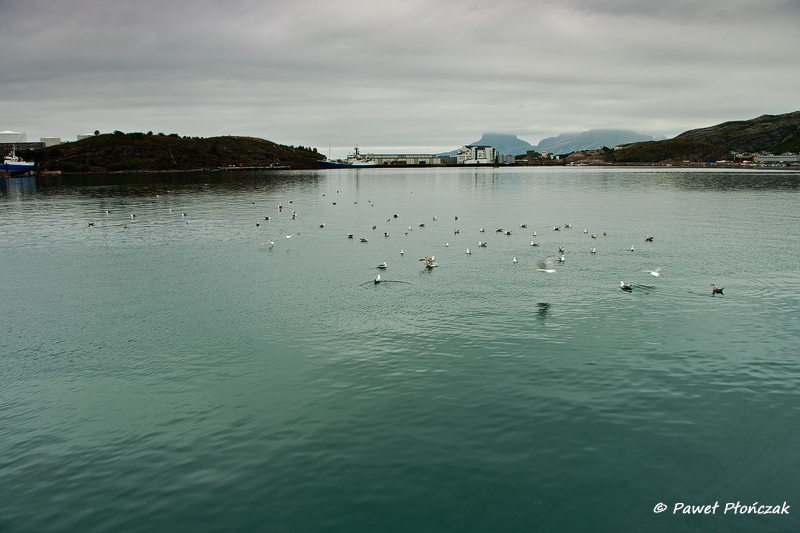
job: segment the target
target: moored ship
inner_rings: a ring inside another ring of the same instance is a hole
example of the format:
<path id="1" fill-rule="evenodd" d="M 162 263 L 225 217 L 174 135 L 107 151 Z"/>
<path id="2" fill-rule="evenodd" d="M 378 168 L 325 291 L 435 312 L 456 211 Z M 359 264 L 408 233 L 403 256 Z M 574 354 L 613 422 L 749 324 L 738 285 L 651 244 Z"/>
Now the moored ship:
<path id="1" fill-rule="evenodd" d="M 357 146 L 354 149 L 354 153 L 349 155 L 346 160 L 327 160 L 319 161 L 320 168 L 326 169 L 337 168 L 363 168 L 376 167 L 377 163 L 372 159 L 367 158 L 361 155 Z"/>
<path id="2" fill-rule="evenodd" d="M 11 176 L 17 176 L 29 174 L 34 170 L 35 163 L 24 161 L 16 155 L 15 151 L 12 147 L 12 152 L 4 157 L 3 164 L 0 169 L 5 171 Z"/>

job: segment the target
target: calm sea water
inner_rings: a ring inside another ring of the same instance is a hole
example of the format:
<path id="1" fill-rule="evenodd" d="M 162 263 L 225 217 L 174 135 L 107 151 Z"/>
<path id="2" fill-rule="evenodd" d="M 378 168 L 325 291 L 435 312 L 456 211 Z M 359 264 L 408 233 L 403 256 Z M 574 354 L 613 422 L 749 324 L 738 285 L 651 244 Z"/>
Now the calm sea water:
<path id="1" fill-rule="evenodd" d="M 352 171 L 114 176 L 3 180 L 0 200 L 0 531 L 800 531 L 800 173 L 784 172 L 652 171 L 608 169 L 362 170 Z M 789 505 L 789 515 L 723 514 L 726 503 Z M 673 514 L 675 504 L 712 505 L 720 502 L 715 514 Z M 562 245 L 566 259 L 549 274 L 536 269 Z M 418 258 L 433 255 L 440 266 L 427 272 Z M 723 296 L 711 296 L 711 283 L 725 287 Z M 631 293 L 619 290 L 620 279 L 634 285 Z M 661 267 L 659 278 L 644 271 Z"/>

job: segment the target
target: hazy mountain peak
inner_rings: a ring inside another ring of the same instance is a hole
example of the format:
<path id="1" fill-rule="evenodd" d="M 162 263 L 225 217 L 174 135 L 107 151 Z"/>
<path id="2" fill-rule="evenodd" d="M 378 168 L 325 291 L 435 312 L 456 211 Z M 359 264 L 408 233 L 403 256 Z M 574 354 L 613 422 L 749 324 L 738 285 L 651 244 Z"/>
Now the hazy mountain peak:
<path id="1" fill-rule="evenodd" d="M 557 136 L 544 139 L 537 145 L 536 150 L 559 154 L 564 154 L 584 150 L 594 150 L 604 146 L 611 147 L 636 142 L 653 141 L 653 136 L 640 134 L 630 130 L 612 129 L 595 129 L 582 132 L 561 134 Z"/>
<path id="2" fill-rule="evenodd" d="M 479 141 L 471 143 L 471 145 L 492 146 L 502 155 L 523 155 L 528 151 L 536 148 L 526 141 L 519 139 L 516 135 L 496 133 L 484 133 Z"/>

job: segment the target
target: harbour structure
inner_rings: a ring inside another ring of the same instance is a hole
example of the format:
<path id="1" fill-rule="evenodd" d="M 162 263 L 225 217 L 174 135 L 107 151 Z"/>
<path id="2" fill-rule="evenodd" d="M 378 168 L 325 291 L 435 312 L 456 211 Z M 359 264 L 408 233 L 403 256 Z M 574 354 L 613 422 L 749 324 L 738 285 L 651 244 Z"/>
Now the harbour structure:
<path id="1" fill-rule="evenodd" d="M 16 132 L 7 130 L 0 132 L 0 156 L 10 155 L 15 150 L 20 151 L 43 148 L 42 142 L 28 142 L 26 133 Z"/>
<path id="2" fill-rule="evenodd" d="M 457 165 L 493 165 L 497 163 L 497 158 L 498 154 L 496 149 L 490 146 L 470 145 L 466 145 L 458 150 L 457 161 Z"/>
<path id="3" fill-rule="evenodd" d="M 800 162 L 800 155 L 792 153 L 786 153 L 777 155 L 762 153 L 754 154 L 753 159 L 755 163 L 761 165 L 768 164 L 791 164 Z"/>

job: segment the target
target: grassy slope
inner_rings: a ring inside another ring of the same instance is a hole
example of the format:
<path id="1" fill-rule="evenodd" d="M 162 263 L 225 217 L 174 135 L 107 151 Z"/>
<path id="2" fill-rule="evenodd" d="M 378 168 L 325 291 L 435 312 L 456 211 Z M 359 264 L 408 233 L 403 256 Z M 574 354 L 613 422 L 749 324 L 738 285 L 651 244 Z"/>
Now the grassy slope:
<path id="1" fill-rule="evenodd" d="M 190 170 L 231 166 L 258 167 L 267 167 L 271 165 L 287 166 L 298 169 L 317 168 L 322 155 L 311 151 L 279 145 L 262 139 L 247 137 L 231 137 L 194 138 L 136 133 L 115 133 L 101 135 L 32 152 L 26 155 L 38 163 L 41 170 L 55 170 L 85 172 L 125 171 L 142 170 Z"/>
<path id="2" fill-rule="evenodd" d="M 677 136 L 676 139 L 699 141 L 714 144 L 734 151 L 755 152 L 764 151 L 781 153 L 775 147 L 782 146 L 787 139 L 794 135 L 796 140 L 800 123 L 800 111 L 791 113 L 779 115 L 764 115 L 751 120 L 726 122 L 712 127 L 687 131 Z M 793 148 L 791 143 L 786 144 L 795 150 L 799 149 L 795 142 Z"/>
<path id="3" fill-rule="evenodd" d="M 778 154 L 786 152 L 800 152 L 800 111 L 781 115 L 765 115 L 751 120 L 726 122 L 712 127 L 687 131 L 670 140 L 633 144 L 609 154 L 607 158 L 607 162 L 628 163 L 669 163 L 676 164 L 686 161 L 697 163 L 706 161 L 730 159 L 730 151 L 757 152 L 764 151 Z"/>

